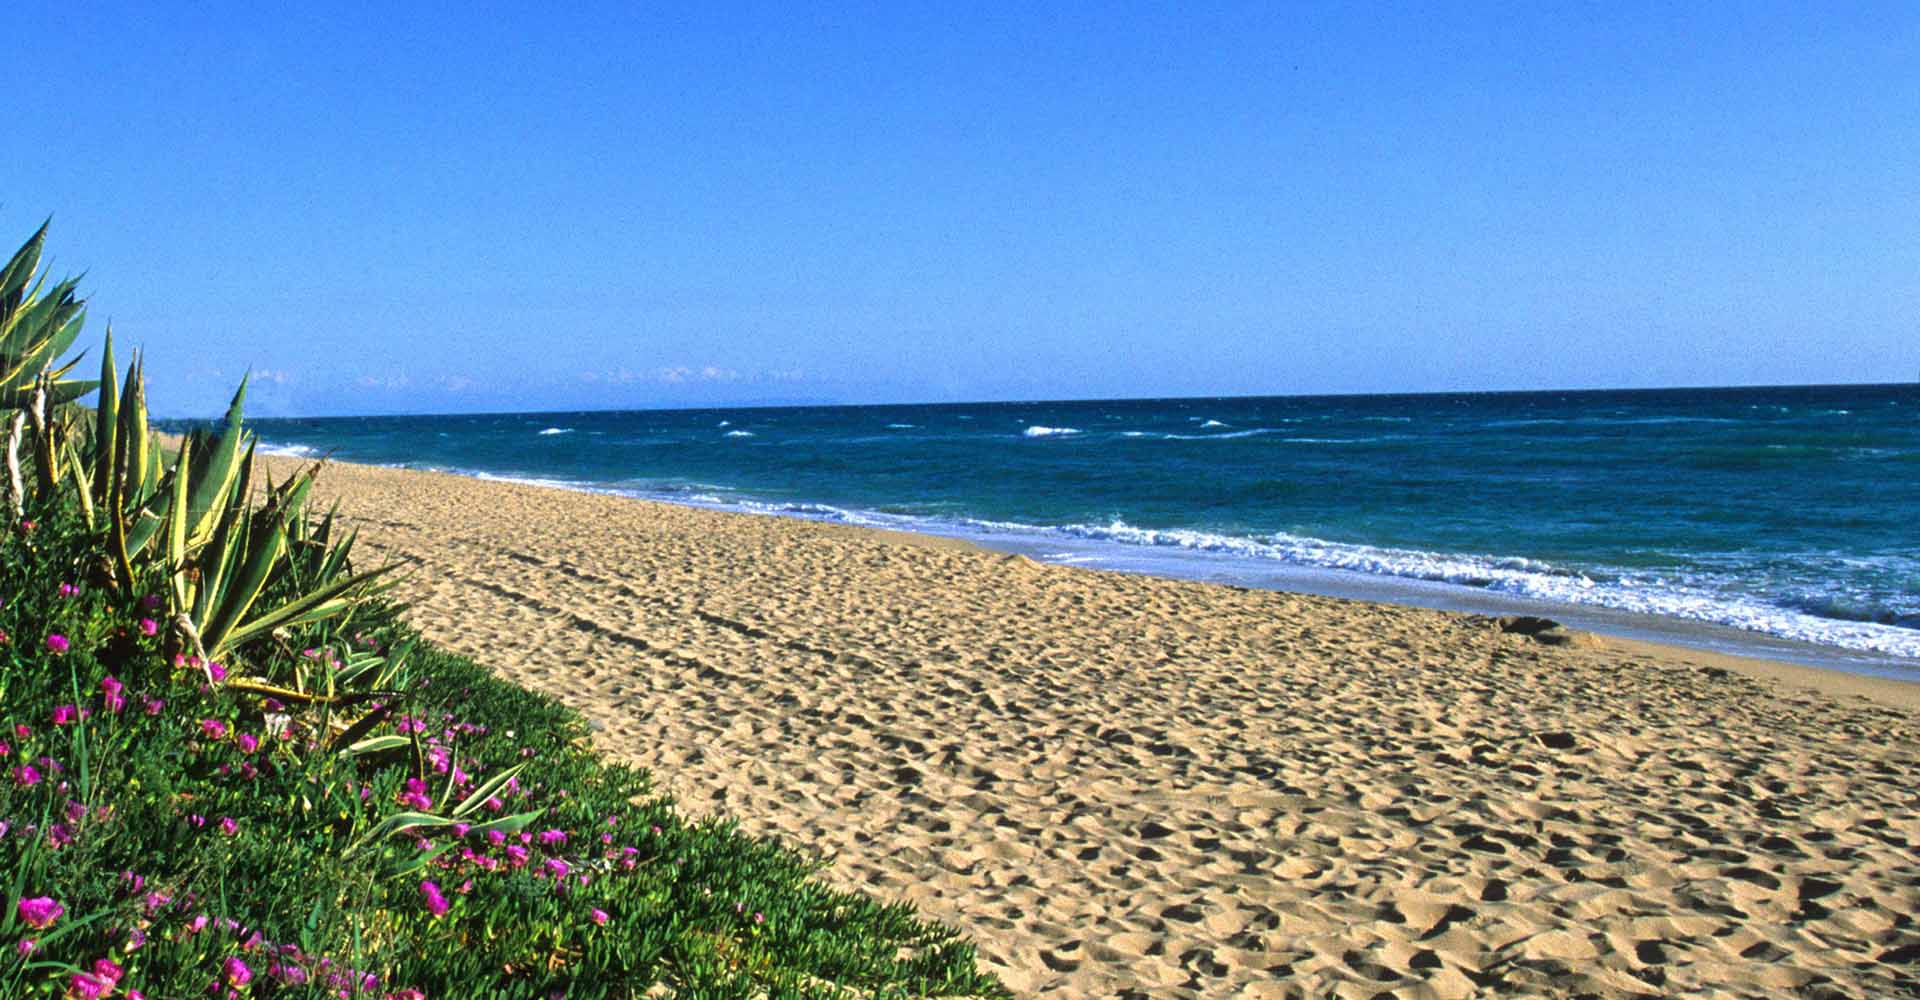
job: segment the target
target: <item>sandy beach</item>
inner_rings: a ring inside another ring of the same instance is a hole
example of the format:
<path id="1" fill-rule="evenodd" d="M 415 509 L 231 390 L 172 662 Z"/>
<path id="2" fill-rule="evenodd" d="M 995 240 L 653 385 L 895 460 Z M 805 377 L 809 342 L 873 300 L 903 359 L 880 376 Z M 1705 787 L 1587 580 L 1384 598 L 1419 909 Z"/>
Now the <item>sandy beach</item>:
<path id="1" fill-rule="evenodd" d="M 401 558 L 418 566 L 401 593 L 426 634 L 584 712 L 607 753 L 646 766 L 689 813 L 724 815 L 830 860 L 824 876 L 965 929 L 989 967 L 1021 996 L 1890 996 L 1920 991 L 1920 701 L 1915 686 L 1586 636 L 1551 646 L 1473 616 L 1049 566 L 952 542 L 436 474 L 331 464 L 319 487 L 362 532 L 362 563 Z"/>

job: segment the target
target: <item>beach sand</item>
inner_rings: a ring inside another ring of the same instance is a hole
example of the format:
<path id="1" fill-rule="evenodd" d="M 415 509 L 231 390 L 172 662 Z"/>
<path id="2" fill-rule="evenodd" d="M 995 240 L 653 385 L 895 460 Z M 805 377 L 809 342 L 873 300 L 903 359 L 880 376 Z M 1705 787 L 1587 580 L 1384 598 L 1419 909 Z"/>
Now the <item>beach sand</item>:
<path id="1" fill-rule="evenodd" d="M 720 814 L 832 860 L 823 877 L 962 928 L 978 942 L 984 963 L 1021 996 L 1785 995 L 1882 997 L 1920 991 L 1920 703 L 1913 686 L 1591 637 L 1552 647 L 1471 616 L 1049 566 L 952 542 L 443 475 L 333 464 L 320 483 L 362 530 L 362 566 L 388 555 L 418 564 L 402 594 L 426 634 L 582 711 L 608 754 L 646 766 L 690 814 Z"/>

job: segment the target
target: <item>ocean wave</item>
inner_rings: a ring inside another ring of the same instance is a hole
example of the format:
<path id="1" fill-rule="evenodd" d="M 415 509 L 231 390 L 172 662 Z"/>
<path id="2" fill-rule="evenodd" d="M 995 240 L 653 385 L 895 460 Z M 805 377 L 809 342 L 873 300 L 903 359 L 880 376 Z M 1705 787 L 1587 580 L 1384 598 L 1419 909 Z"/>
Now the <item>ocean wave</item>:
<path id="1" fill-rule="evenodd" d="M 1345 438 L 1291 437 L 1283 439 L 1287 443 L 1325 444 L 1349 444 L 1370 443 L 1384 440 L 1384 437 L 1371 437 Z"/>
<path id="2" fill-rule="evenodd" d="M 1116 519 L 1106 524 L 1033 525 L 986 521 L 967 522 L 978 529 L 1058 536 L 1144 547 L 1169 548 L 1247 559 L 1457 585 L 1551 603 L 1592 606 L 1722 625 L 1777 637 L 1896 656 L 1920 657 L 1920 631 L 1887 622 L 1846 620 L 1657 580 L 1592 575 L 1527 558 L 1452 554 L 1334 542 L 1285 534 L 1248 538 L 1194 530 L 1140 528 Z"/>
<path id="3" fill-rule="evenodd" d="M 1076 435 L 1082 433 L 1080 429 L 1069 427 L 1052 427 L 1040 425 L 1029 425 L 1023 432 L 1023 436 L 1031 438 L 1039 437 Z"/>
<path id="4" fill-rule="evenodd" d="M 891 423 L 886 425 L 888 429 L 914 429 L 917 425 L 906 423 Z"/>
<path id="5" fill-rule="evenodd" d="M 266 455 L 306 458 L 320 457 L 321 452 L 312 446 L 296 444 L 278 444 L 265 441 L 261 441 L 257 447 L 258 454 Z"/>
<path id="6" fill-rule="evenodd" d="M 1217 434 L 1187 435 L 1172 433 L 1161 435 L 1161 439 L 1166 440 L 1195 441 L 1210 441 L 1240 439 L 1279 432 L 1270 428 L 1253 428 L 1243 430 Z"/>
<path id="7" fill-rule="evenodd" d="M 1203 428 L 1226 427 L 1229 425 L 1218 420 L 1213 419 L 1209 419 L 1200 425 Z"/>
<path id="8" fill-rule="evenodd" d="M 574 428 L 548 427 L 538 432 L 538 436 L 550 436 L 574 433 Z"/>
<path id="9" fill-rule="evenodd" d="M 728 438 L 748 438 L 756 436 L 753 432 L 745 430 L 737 430 L 729 430 L 724 436 Z"/>

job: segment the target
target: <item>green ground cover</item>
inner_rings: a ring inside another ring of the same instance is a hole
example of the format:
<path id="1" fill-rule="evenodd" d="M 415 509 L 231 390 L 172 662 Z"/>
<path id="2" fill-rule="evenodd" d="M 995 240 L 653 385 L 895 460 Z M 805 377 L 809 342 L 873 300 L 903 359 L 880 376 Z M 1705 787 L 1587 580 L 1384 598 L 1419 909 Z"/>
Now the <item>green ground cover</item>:
<path id="1" fill-rule="evenodd" d="M 9 448 L 0 570 L 0 997 L 710 997 L 1006 995 L 955 931 L 917 920 L 910 909 L 826 888 L 808 856 L 717 821 L 690 822 L 651 789 L 646 772 L 601 761 L 574 713 L 418 638 L 387 594 L 391 568 L 355 566 L 351 536 L 307 504 L 314 468 L 281 483 L 256 483 L 239 391 L 227 420 L 163 454 L 147 427 L 139 360 L 120 378 L 108 339 L 98 382 L 69 379 L 84 309 L 72 282 L 48 283 L 36 275 L 44 228 L 0 271 L 0 406 Z"/>

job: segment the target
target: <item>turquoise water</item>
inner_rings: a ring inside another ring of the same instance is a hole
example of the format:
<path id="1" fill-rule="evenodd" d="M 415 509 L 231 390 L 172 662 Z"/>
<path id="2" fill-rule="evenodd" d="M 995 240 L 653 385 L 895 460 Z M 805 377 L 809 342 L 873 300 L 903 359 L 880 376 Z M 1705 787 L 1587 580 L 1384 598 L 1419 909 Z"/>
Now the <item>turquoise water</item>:
<path id="1" fill-rule="evenodd" d="M 1265 585 L 1282 569 L 1439 586 L 1459 592 L 1649 614 L 1896 658 L 1920 657 L 1920 386 L 1891 386 L 1204 399 L 259 420 L 260 437 L 276 450 L 328 452 L 342 459 L 549 482 L 680 502 L 975 537 L 1059 561 Z"/>

